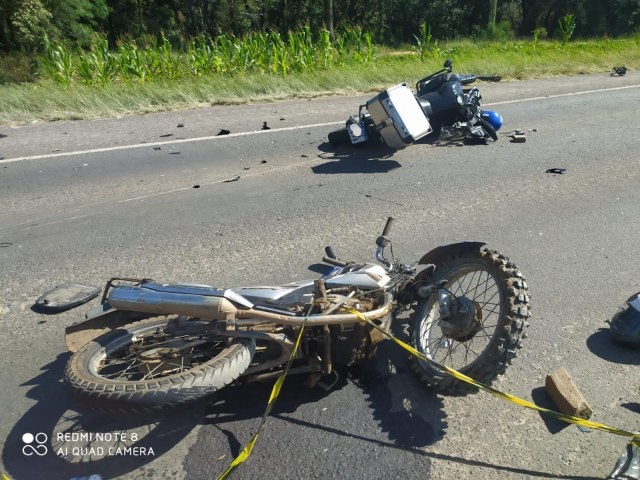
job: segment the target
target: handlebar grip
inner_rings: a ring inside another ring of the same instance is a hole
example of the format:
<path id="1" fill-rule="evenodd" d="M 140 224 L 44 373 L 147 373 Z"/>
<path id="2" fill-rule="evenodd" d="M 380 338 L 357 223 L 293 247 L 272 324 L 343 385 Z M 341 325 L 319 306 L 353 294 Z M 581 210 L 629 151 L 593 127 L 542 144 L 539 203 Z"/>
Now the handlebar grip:
<path id="1" fill-rule="evenodd" d="M 326 256 L 321 260 L 325 263 L 339 267 L 345 267 L 346 263 Z"/>
<path id="2" fill-rule="evenodd" d="M 388 237 L 392 228 L 393 224 L 395 220 L 393 217 L 388 217 L 388 218 L 383 231 L 382 234 L 383 237 Z"/>
<path id="3" fill-rule="evenodd" d="M 328 245 L 326 246 L 325 247 L 325 252 L 327 257 L 332 259 L 336 259 L 338 258 L 336 253 L 332 246 Z"/>

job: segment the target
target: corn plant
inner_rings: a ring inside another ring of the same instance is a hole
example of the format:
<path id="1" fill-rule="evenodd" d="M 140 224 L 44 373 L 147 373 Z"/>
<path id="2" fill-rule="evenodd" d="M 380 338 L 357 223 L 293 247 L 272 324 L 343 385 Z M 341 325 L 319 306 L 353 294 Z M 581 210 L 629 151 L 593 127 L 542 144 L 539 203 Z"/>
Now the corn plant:
<path id="1" fill-rule="evenodd" d="M 564 47 L 571 38 L 574 32 L 576 26 L 575 19 L 574 15 L 568 14 L 559 19 L 557 27 L 560 38 L 561 44 Z"/>
<path id="2" fill-rule="evenodd" d="M 431 27 L 423 22 L 420 26 L 420 36 L 414 35 L 416 42 L 414 49 L 420 57 L 421 61 L 425 61 L 427 58 L 430 51 L 432 35 L 431 34 Z"/>
<path id="3" fill-rule="evenodd" d="M 45 48 L 44 55 L 40 60 L 41 64 L 48 76 L 57 82 L 68 86 L 72 83 L 74 72 L 74 64 L 72 56 L 58 43 L 51 42 L 46 35 L 44 41 Z"/>
<path id="4" fill-rule="evenodd" d="M 80 52 L 77 57 L 76 73 L 82 82 L 88 84 L 98 83 L 105 84 L 112 82 L 117 74 L 118 68 L 117 58 L 109 51 L 107 39 L 102 35 L 94 40 L 91 44 L 89 53 L 85 54 Z"/>

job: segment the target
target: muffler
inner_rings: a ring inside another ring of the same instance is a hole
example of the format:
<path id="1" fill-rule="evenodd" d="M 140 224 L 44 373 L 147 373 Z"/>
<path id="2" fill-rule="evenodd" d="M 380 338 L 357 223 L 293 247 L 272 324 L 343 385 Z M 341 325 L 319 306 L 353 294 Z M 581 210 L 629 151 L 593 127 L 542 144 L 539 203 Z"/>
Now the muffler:
<path id="1" fill-rule="evenodd" d="M 142 286 L 118 285 L 109 292 L 108 301 L 112 308 L 119 310 L 157 314 L 161 315 L 168 314 L 175 314 L 193 317 L 197 317 L 208 320 L 225 320 L 234 318 L 237 310 L 231 301 L 224 297 L 224 290 L 207 289 L 205 294 L 198 292 L 204 288 L 191 286 L 148 284 Z M 214 294 L 220 292 L 219 296 Z"/>

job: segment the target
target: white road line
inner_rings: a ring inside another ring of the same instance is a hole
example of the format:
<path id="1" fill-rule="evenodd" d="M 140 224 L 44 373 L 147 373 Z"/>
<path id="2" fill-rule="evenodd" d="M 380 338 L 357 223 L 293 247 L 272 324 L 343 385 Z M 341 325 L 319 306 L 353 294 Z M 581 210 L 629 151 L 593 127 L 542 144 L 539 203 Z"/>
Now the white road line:
<path id="1" fill-rule="evenodd" d="M 566 97 L 573 96 L 612 91 L 634 88 L 640 87 L 640 85 L 630 85 L 628 86 L 624 86 L 592 90 L 551 95 L 546 96 L 532 97 L 523 99 L 519 99 L 497 102 L 486 104 L 487 106 L 511 104 L 512 103 L 517 103 L 531 101 L 544 100 L 554 98 Z"/>
<path id="2" fill-rule="evenodd" d="M 221 136 L 217 135 L 167 141 L 144 143 L 76 151 L 11 158 L 0 160 L 0 164 L 4 164 L 30 160 L 34 160 L 99 153 L 130 149 L 187 143 L 214 140 L 219 140 L 228 138 L 271 133 L 329 126 L 345 123 L 342 121 L 329 122 L 313 124 L 254 131 L 240 132 Z M 566 97 L 636 88 L 640 87 L 640 85 L 630 85 L 624 86 L 598 89 L 560 94 L 551 95 L 510 100 L 485 104 L 487 106 L 501 105 Z"/>
<path id="3" fill-rule="evenodd" d="M 263 130 L 242 132 L 225 135 L 208 136 L 157 142 L 144 143 L 101 148 L 77 151 L 55 153 L 12 158 L 0 160 L 0 164 L 17 162 L 31 160 L 35 160 L 70 156 L 99 153 L 138 148 L 180 144 L 185 143 L 214 140 L 219 140 L 229 138 L 260 134 L 271 133 L 329 126 L 338 124 L 343 122 L 334 121 L 322 123 L 279 128 L 275 128 L 267 130 Z"/>

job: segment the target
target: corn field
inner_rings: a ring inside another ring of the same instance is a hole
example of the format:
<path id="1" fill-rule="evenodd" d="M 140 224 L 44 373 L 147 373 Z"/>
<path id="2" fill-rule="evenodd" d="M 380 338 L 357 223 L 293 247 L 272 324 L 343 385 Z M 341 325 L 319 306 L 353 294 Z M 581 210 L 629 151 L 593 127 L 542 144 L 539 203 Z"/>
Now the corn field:
<path id="1" fill-rule="evenodd" d="M 110 49 L 106 37 L 97 36 L 87 50 L 72 49 L 46 39 L 44 52 L 39 61 L 41 77 L 52 79 L 61 84 L 70 85 L 76 82 L 89 85 L 102 85 L 115 82 L 138 83 L 160 80 L 213 75 L 231 75 L 249 73 L 271 74 L 285 76 L 293 72 L 306 72 L 349 63 L 366 63 L 374 61 L 375 47 L 370 34 L 354 27 L 342 30 L 332 44 L 328 31 L 323 30 L 314 35 L 309 28 L 291 32 L 284 37 L 275 32 L 256 32 L 240 38 L 226 34 L 212 38 L 198 37 L 193 39 L 184 51 L 174 51 L 170 42 L 163 37 L 161 41 L 142 48 L 133 40 L 119 41 L 114 49 Z"/>

